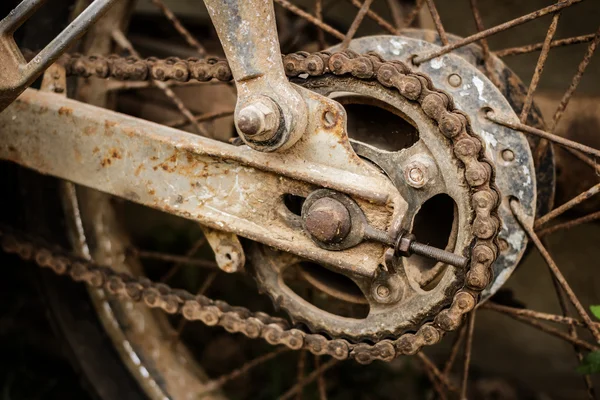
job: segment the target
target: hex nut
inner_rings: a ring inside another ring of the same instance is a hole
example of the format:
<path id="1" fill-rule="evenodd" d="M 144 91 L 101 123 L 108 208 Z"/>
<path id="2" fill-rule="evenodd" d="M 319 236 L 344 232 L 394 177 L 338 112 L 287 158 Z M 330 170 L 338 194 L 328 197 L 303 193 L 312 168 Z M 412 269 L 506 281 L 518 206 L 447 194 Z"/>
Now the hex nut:
<path id="1" fill-rule="evenodd" d="M 252 99 L 239 109 L 236 116 L 235 121 L 238 132 L 247 140 L 255 142 L 270 140 L 275 136 L 279 128 L 281 116 L 279 108 L 275 102 L 266 96 L 260 96 Z"/>
<path id="2" fill-rule="evenodd" d="M 410 248 L 412 243 L 415 239 L 415 236 L 404 231 L 398 235 L 394 248 L 395 255 L 402 256 L 406 257 L 411 255 L 411 250 Z"/>

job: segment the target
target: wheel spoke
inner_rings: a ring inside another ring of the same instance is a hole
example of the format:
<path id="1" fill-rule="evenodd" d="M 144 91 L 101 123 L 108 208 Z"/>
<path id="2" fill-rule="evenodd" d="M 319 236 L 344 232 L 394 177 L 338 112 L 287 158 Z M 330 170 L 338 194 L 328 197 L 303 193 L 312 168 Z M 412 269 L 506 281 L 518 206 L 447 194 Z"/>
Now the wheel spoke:
<path id="1" fill-rule="evenodd" d="M 424 370 L 436 393 L 440 400 L 445 400 L 447 399 L 446 392 L 443 388 L 440 383 L 436 378 L 434 374 L 427 364 L 421 359 L 419 359 L 421 362 L 424 368 Z"/>
<path id="2" fill-rule="evenodd" d="M 600 41 L 600 27 L 599 27 L 587 49 L 583 58 L 578 67 L 577 73 L 574 76 L 569 87 L 563 96 L 553 118 L 551 130 L 553 132 L 561 118 L 572 96 L 579 84 L 582 76 L 586 69 Z"/>
<path id="3" fill-rule="evenodd" d="M 600 192 L 600 182 L 586 191 L 582 193 L 558 207 L 549 212 L 535 221 L 534 228 L 538 228 L 567 211 L 580 204 L 584 201 L 590 198 L 599 192 Z"/>
<path id="4" fill-rule="evenodd" d="M 523 46 L 508 48 L 495 51 L 494 54 L 499 57 L 511 56 L 516 55 L 525 54 L 541 50 L 544 44 L 545 43 L 541 42 L 539 43 Z M 576 44 L 585 43 L 592 41 L 597 36 L 594 34 L 584 35 L 578 36 L 562 39 L 553 40 L 550 44 L 551 48 L 572 45 Z"/>
<path id="5" fill-rule="evenodd" d="M 300 391 L 302 388 L 311 383 L 320 375 L 324 373 L 332 367 L 339 363 L 339 360 L 332 358 L 325 363 L 324 363 L 314 370 L 300 381 L 293 386 L 286 392 L 277 399 L 284 400 L 289 399 Z"/>
<path id="6" fill-rule="evenodd" d="M 553 142 L 559 145 L 580 151 L 595 157 L 600 157 L 600 150 L 596 149 L 568 139 L 564 138 L 552 133 L 544 131 L 540 129 L 526 125 L 522 123 L 517 123 L 506 120 L 497 116 L 492 112 L 488 112 L 485 117 L 491 121 L 510 128 L 519 131 L 535 135 Z"/>
<path id="7" fill-rule="evenodd" d="M 287 347 L 279 347 L 274 350 L 251 360 L 240 367 L 209 382 L 205 386 L 199 396 L 205 395 L 218 389 L 228 382 L 238 378 L 246 374 L 256 367 L 270 360 L 283 353 L 290 351 Z"/>
<path id="8" fill-rule="evenodd" d="M 567 317 L 568 313 L 568 309 L 564 293 L 561 289 L 557 280 L 553 276 L 552 282 L 555 290 L 557 294 L 558 299 L 562 312 L 563 316 Z M 594 390 L 589 375 L 583 375 L 582 377 L 588 396 L 591 394 L 593 395 Z M 577 345 L 573 345 L 574 352 L 576 357 L 579 364 L 583 361 L 583 355 L 581 350 Z M 574 339 L 578 338 L 577 330 L 572 323 L 569 327 L 569 335 Z"/>
<path id="9" fill-rule="evenodd" d="M 541 323 L 535 320 L 515 314 L 506 314 L 510 317 L 525 324 L 529 325 L 543 332 L 561 339 L 574 345 L 576 345 L 587 350 L 592 351 L 598 350 L 599 348 L 583 340 L 574 338 L 564 332 Z"/>
<path id="10" fill-rule="evenodd" d="M 197 132 L 203 136 L 211 138 L 212 135 L 202 127 L 199 123 L 195 121 L 191 111 L 187 108 L 183 102 L 165 82 L 153 80 L 153 84 L 157 87 L 175 104 L 178 109 L 192 124 Z M 135 57 L 140 58 L 140 56 L 131 43 L 126 37 L 121 30 L 114 30 L 112 33 L 113 40 Z"/>
<path id="11" fill-rule="evenodd" d="M 467 325 L 462 325 L 455 338 L 448 358 L 444 366 L 443 371 L 443 376 L 448 377 L 451 371 L 459 351 L 461 347 L 462 341 L 463 341 L 467 331 Z"/>
<path id="12" fill-rule="evenodd" d="M 538 249 L 551 271 L 553 275 L 557 280 L 567 296 L 579 314 L 581 318 L 597 342 L 600 342 L 600 332 L 587 313 L 569 285 L 551 256 L 543 245 L 533 229 L 526 222 L 527 216 L 517 200 L 510 201 L 511 210 L 525 231 Z M 566 340 L 576 340 L 567 335 L 565 335 L 568 339 Z M 561 331 L 560 333 L 564 335 Z"/>
<path id="13" fill-rule="evenodd" d="M 565 0 L 557 2 L 553 5 L 546 7 L 485 30 L 452 43 L 437 50 L 434 50 L 423 54 L 417 57 L 413 61 L 417 64 L 419 64 L 448 53 L 459 48 L 509 29 L 527 22 L 558 11 L 583 1 L 584 0 Z"/>
<path id="14" fill-rule="evenodd" d="M 196 116 L 194 116 L 194 120 L 199 123 L 202 123 L 214 120 L 231 116 L 234 114 L 234 110 L 219 110 L 221 111 L 216 111 L 204 113 Z M 176 120 L 168 121 L 163 124 L 164 125 L 177 128 L 184 126 L 188 123 L 188 119 L 178 119 Z"/>
<path id="15" fill-rule="evenodd" d="M 585 326 L 584 322 L 571 317 L 552 314 L 545 313 L 528 309 L 523 309 L 506 306 L 489 302 L 487 302 L 481 305 L 481 308 L 490 310 L 505 314 L 514 315 L 533 320 L 537 319 L 562 324 L 578 326 Z M 595 322 L 595 326 L 600 327 L 600 323 Z"/>
<path id="16" fill-rule="evenodd" d="M 401 5 L 398 0 L 387 0 L 387 4 L 393 20 L 395 25 L 396 31 L 400 30 L 403 27 L 402 9 Z"/>
<path id="17" fill-rule="evenodd" d="M 297 368 L 297 377 L 296 381 L 298 382 L 302 381 L 305 375 L 305 366 L 307 354 L 307 350 L 301 350 L 298 355 Z M 296 400 L 302 400 L 303 394 L 303 388 L 301 388 L 298 392 L 296 396 Z"/>
<path id="18" fill-rule="evenodd" d="M 462 379 L 460 391 L 460 400 L 467 400 L 467 394 L 468 378 L 471 359 L 473 338 L 474 334 L 475 317 L 476 313 L 476 309 L 472 310 L 467 317 L 466 342 L 465 340 L 464 359 L 463 364 Z"/>
<path id="19" fill-rule="evenodd" d="M 395 35 L 399 34 L 399 30 L 378 14 L 369 8 L 367 11 L 367 16 L 378 24 L 382 28 L 390 33 Z M 353 5 L 360 9 L 365 4 L 358 0 L 350 0 Z M 394 0 L 388 0 L 391 1 L 396 1 Z"/>
<path id="20" fill-rule="evenodd" d="M 560 12 L 556 12 L 553 16 L 552 20 L 547 32 L 542 49 L 535 68 L 533 76 L 530 83 L 520 116 L 520 120 L 522 123 L 526 123 L 533 100 L 533 96 L 536 90 L 545 66 L 549 52 L 551 42 L 555 34 L 560 17 Z"/>
<path id="21" fill-rule="evenodd" d="M 488 77 L 496 87 L 500 87 L 500 83 L 498 78 L 495 72 L 490 55 L 490 49 L 488 43 L 486 39 L 482 39 L 479 43 L 481 44 L 486 72 Z M 473 15 L 476 25 L 477 31 L 480 32 L 484 30 L 484 27 L 481 15 L 479 9 L 477 0 L 470 0 L 470 4 Z"/>
<path id="22" fill-rule="evenodd" d="M 315 0 L 315 16 L 318 20 L 323 21 L 323 0 Z M 319 27 L 318 27 L 317 31 L 317 35 L 319 44 L 319 48 L 320 50 L 324 50 L 327 46 L 323 29 Z"/>
<path id="23" fill-rule="evenodd" d="M 342 42 L 341 47 L 343 49 L 347 49 L 352 39 L 356 33 L 362 22 L 373 1 L 374 0 L 365 0 L 358 12 L 350 27 L 347 32 Z"/>
<path id="24" fill-rule="evenodd" d="M 285 8 L 291 12 L 306 20 L 326 32 L 340 40 L 343 40 L 345 36 L 342 32 L 339 31 L 310 14 L 289 2 L 288 0 L 273 0 L 278 4 Z"/>
<path id="25" fill-rule="evenodd" d="M 326 385 L 326 383 L 325 378 L 323 373 L 322 373 L 317 376 L 317 385 L 319 396 L 319 400 L 327 400 Z M 315 355 L 314 357 L 315 369 L 319 369 L 321 365 L 321 356 Z"/>
<path id="26" fill-rule="evenodd" d="M 417 0 L 413 8 L 409 14 L 404 22 L 404 26 L 405 28 L 409 28 L 414 22 L 418 16 L 421 10 L 425 3 L 425 0 Z"/>
<path id="27" fill-rule="evenodd" d="M 152 0 L 153 4 L 154 4 L 162 11 L 165 16 L 172 24 L 177 31 L 191 47 L 195 49 L 198 53 L 200 57 L 206 56 L 206 51 L 204 47 L 193 36 L 183 25 L 179 19 L 166 5 L 162 0 Z"/>
<path id="28" fill-rule="evenodd" d="M 168 270 L 166 274 L 160 279 L 160 282 L 165 282 L 172 278 L 176 272 L 180 270 L 180 268 L 187 264 L 185 263 L 177 262 L 171 266 Z M 206 238 L 207 237 L 203 236 L 199 239 L 198 239 L 186 253 L 185 257 L 190 258 L 194 256 L 197 252 L 206 242 Z M 216 262 L 214 265 L 216 266 Z"/>
<path id="29" fill-rule="evenodd" d="M 440 382 L 450 391 L 457 393 L 459 392 L 459 389 L 450 382 L 446 376 L 441 373 L 441 372 L 429 358 L 422 352 L 418 352 L 416 355 L 419 360 L 423 363 L 424 367 L 430 371 L 436 379 Z"/>
<path id="30" fill-rule="evenodd" d="M 199 259 L 183 256 L 160 252 L 143 250 L 135 249 L 131 249 L 132 253 L 137 256 L 141 258 L 152 259 L 169 262 L 179 263 L 184 265 L 188 265 L 201 267 L 206 268 L 219 268 L 215 262 L 207 260 Z"/>
<path id="31" fill-rule="evenodd" d="M 557 224 L 547 228 L 542 229 L 536 232 L 540 238 L 552 233 L 562 230 L 567 230 L 579 225 L 585 223 L 593 221 L 600 219 L 600 211 L 594 212 L 579 218 L 569 221 L 562 223 Z"/>
<path id="32" fill-rule="evenodd" d="M 449 41 L 445 30 L 441 21 L 441 19 L 437 9 L 435 5 L 434 0 L 426 0 L 427 5 L 440 39 L 443 45 L 446 46 L 449 44 Z"/>

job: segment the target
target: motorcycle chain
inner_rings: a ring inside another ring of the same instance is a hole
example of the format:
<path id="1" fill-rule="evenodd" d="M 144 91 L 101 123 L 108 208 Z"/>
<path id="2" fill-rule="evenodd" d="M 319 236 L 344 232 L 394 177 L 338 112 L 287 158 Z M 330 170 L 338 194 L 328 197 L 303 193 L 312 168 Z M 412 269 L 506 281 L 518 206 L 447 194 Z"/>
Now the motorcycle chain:
<path id="1" fill-rule="evenodd" d="M 286 320 L 214 300 L 166 285 L 115 271 L 109 267 L 73 256 L 60 249 L 51 247 L 34 239 L 0 226 L 0 242 L 5 252 L 19 255 L 23 260 L 32 261 L 42 267 L 47 267 L 59 275 L 68 275 L 75 281 L 82 282 L 128 300 L 144 303 L 151 308 L 159 308 L 170 314 L 178 313 L 189 321 L 200 321 L 209 326 L 220 326 L 230 332 L 242 333 L 250 338 L 262 338 L 272 345 L 284 345 L 293 350 L 305 349 L 316 355 L 329 355 L 340 360 L 351 358 L 362 364 L 367 364 L 375 360 L 390 361 L 401 354 L 410 355 L 417 353 L 423 346 L 437 343 L 446 332 L 454 330 L 460 325 L 464 315 L 474 309 L 481 291 L 489 284 L 491 277 L 491 265 L 496 258 L 498 250 L 496 239 L 501 225 L 497 213 L 500 197 L 494 182 L 494 169 L 492 163 L 485 157 L 483 141 L 472 131 L 468 116 L 455 108 L 451 97 L 446 93 L 433 87 L 431 80 L 424 74 L 414 72 L 402 62 L 384 60 L 374 52 L 363 55 L 347 50 L 339 53 L 295 53 L 282 57 L 286 73 L 290 77 L 306 75 L 317 76 L 326 74 L 347 75 L 360 79 L 380 82 L 383 86 L 396 90 L 403 97 L 420 105 L 426 115 L 435 121 L 463 167 L 465 180 L 471 193 L 473 243 L 470 248 L 470 265 L 464 276 L 464 286 L 456 292 L 449 306 L 421 325 L 416 332 L 405 333 L 394 339 L 383 339 L 372 344 L 367 342 L 353 343 L 344 339 L 331 338 L 319 333 L 309 333 L 291 327 Z M 77 55 L 64 55 L 61 60 L 68 74 L 83 77 L 93 76 L 123 80 L 174 80 L 185 83 L 190 80 L 207 81 L 214 79 L 229 81 L 233 77 L 226 60 L 214 58 L 203 59 L 151 58 L 147 59 Z"/>

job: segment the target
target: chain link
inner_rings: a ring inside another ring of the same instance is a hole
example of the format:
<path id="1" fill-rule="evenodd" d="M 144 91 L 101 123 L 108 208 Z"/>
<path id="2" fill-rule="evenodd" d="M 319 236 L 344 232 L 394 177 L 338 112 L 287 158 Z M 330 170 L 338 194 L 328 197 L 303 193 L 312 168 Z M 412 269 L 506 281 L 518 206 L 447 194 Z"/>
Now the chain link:
<path id="1" fill-rule="evenodd" d="M 379 82 L 383 86 L 397 90 L 400 95 L 419 104 L 426 115 L 435 121 L 464 168 L 464 176 L 471 192 L 473 242 L 471 248 L 470 265 L 463 277 L 465 285 L 456 292 L 448 307 L 442 310 L 430 321 L 425 322 L 414 333 L 405 333 L 395 339 L 385 339 L 373 343 L 352 343 L 344 339 L 331 339 L 321 334 L 309 333 L 291 327 L 287 321 L 241 307 L 234 307 L 222 301 L 213 300 L 201 295 L 195 296 L 186 291 L 172 288 L 167 285 L 117 272 L 110 268 L 68 255 L 59 249 L 53 249 L 37 240 L 16 233 L 7 228 L 0 228 L 0 240 L 4 251 L 18 255 L 23 259 L 51 269 L 57 274 L 70 276 L 73 280 L 104 289 L 109 293 L 132 301 L 143 302 L 149 307 L 161 309 L 170 314 L 179 313 L 189 321 L 200 321 L 209 326 L 221 326 L 228 331 L 241 333 L 250 338 L 262 338 L 272 345 L 282 344 L 293 350 L 305 349 L 316 355 L 329 355 L 340 360 L 351 358 L 366 365 L 374 360 L 390 361 L 401 354 L 409 355 L 417 353 L 423 346 L 437 343 L 446 332 L 454 330 L 460 325 L 464 315 L 475 307 L 480 292 L 489 284 L 491 277 L 491 265 L 498 255 L 496 239 L 500 228 L 500 220 L 497 214 L 500 198 L 493 180 L 494 173 L 493 164 L 485 157 L 483 141 L 472 131 L 468 116 L 455 108 L 451 97 L 446 93 L 433 87 L 431 80 L 424 74 L 414 72 L 404 63 L 397 61 L 384 61 L 376 52 L 363 55 L 347 50 L 339 53 L 312 53 L 300 52 L 284 56 L 283 61 L 286 74 L 290 77 L 302 75 L 317 76 L 329 73 Z M 123 80 L 145 80 L 208 81 L 213 79 L 228 81 L 233 78 L 226 60 L 214 58 L 203 59 L 151 58 L 146 59 L 76 55 L 64 55 L 61 60 L 68 74 L 84 77 L 93 76 Z"/>

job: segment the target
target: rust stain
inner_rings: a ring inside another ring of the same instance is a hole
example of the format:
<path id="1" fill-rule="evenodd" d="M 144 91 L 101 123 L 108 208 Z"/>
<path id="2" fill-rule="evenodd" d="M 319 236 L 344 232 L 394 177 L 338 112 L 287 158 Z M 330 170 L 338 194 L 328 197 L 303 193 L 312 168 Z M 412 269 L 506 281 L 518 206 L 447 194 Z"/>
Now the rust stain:
<path id="1" fill-rule="evenodd" d="M 82 157 L 80 152 L 78 148 L 76 147 L 74 150 L 74 157 L 77 162 L 80 163 L 82 162 Z"/>
<path id="2" fill-rule="evenodd" d="M 71 116 L 73 112 L 74 111 L 70 108 L 63 106 L 64 107 L 60 107 L 58 111 L 58 114 L 62 116 L 62 115 L 67 116 Z"/>
<path id="3" fill-rule="evenodd" d="M 118 149 L 114 148 L 111 148 L 109 151 L 110 157 L 114 158 L 115 159 L 122 159 L 121 153 L 120 153 Z"/>
<path id="4" fill-rule="evenodd" d="M 98 153 L 100 149 L 96 146 L 95 148 L 94 146 L 93 152 L 92 150 L 93 154 L 94 154 Z"/>
<path id="5" fill-rule="evenodd" d="M 125 133 L 128 137 L 132 137 L 136 135 L 137 133 L 135 129 L 129 128 L 122 128 L 123 133 Z"/>
<path id="6" fill-rule="evenodd" d="M 111 165 L 113 159 L 122 159 L 122 156 L 120 152 L 117 148 L 112 148 L 108 150 L 108 152 L 107 156 L 102 159 L 100 163 L 102 167 L 105 167 Z"/>
<path id="7" fill-rule="evenodd" d="M 86 126 L 84 129 L 84 134 L 88 136 L 95 134 L 97 131 L 97 127 L 95 126 Z"/>

